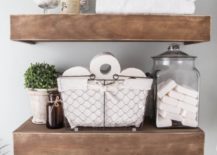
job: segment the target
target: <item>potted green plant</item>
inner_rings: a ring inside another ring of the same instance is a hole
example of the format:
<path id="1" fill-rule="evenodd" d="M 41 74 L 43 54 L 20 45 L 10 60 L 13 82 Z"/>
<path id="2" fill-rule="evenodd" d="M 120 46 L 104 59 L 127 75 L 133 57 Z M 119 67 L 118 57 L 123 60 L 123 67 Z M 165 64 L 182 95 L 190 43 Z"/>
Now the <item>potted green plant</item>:
<path id="1" fill-rule="evenodd" d="M 34 63 L 36 64 L 31 64 L 29 68 L 26 71 L 24 75 L 25 79 L 25 86 L 27 89 L 30 99 L 33 117 L 32 122 L 36 124 L 45 124 L 46 122 L 46 105 L 48 101 L 48 92 L 57 90 L 57 77 L 58 75 L 55 66 L 47 64 L 48 63 Z"/>

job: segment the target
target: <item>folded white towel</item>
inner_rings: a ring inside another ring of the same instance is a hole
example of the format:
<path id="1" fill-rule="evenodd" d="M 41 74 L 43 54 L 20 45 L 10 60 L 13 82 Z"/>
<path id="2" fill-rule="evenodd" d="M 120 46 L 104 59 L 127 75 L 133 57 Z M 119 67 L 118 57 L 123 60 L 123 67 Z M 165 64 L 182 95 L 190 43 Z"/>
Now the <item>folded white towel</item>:
<path id="1" fill-rule="evenodd" d="M 195 10 L 195 0 L 97 0 L 96 3 L 96 13 L 102 13 L 113 14 L 111 13 L 118 14 L 194 14 Z"/>
<path id="2" fill-rule="evenodd" d="M 158 109 L 158 113 L 162 118 L 166 118 L 167 114 L 168 113 L 162 110 Z"/>
<path id="3" fill-rule="evenodd" d="M 181 115 L 177 114 L 171 113 L 168 112 L 166 116 L 166 118 L 171 120 L 178 121 L 182 121 L 183 120 Z"/>

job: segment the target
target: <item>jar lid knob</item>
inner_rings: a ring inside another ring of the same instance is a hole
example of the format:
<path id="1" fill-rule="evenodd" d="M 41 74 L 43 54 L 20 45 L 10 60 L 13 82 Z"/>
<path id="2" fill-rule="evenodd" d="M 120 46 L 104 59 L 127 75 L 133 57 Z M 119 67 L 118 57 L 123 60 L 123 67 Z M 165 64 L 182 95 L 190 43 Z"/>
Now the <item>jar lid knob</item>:
<path id="1" fill-rule="evenodd" d="M 176 43 L 174 43 L 170 45 L 169 44 L 168 51 L 179 51 L 180 49 L 180 45 Z"/>

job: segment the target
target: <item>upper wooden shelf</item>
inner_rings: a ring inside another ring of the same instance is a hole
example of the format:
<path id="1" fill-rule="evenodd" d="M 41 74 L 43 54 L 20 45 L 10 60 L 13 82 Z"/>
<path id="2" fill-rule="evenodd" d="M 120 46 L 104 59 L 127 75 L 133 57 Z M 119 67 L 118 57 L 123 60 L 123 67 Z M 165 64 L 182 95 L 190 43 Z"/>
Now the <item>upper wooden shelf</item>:
<path id="1" fill-rule="evenodd" d="M 50 14 L 46 15 L 11 15 L 11 39 L 16 41 L 35 42 L 48 41 L 46 42 L 61 41 L 144 41 L 159 42 L 157 41 L 170 42 L 183 42 L 190 43 L 201 42 L 205 42 L 210 40 L 210 16 L 184 16 L 156 15 L 97 15 L 93 14 L 87 15 L 77 15 Z"/>

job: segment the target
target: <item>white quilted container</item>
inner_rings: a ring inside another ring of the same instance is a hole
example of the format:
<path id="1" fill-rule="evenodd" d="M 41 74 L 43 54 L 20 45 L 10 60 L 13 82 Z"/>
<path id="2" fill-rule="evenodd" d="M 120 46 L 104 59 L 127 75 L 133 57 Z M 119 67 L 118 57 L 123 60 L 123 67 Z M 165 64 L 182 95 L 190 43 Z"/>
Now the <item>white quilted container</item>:
<path id="1" fill-rule="evenodd" d="M 76 127 L 131 127 L 129 126 L 139 127 L 142 123 L 144 119 L 145 114 L 146 100 L 148 92 L 151 88 L 152 83 L 152 79 L 145 78 L 133 79 L 123 79 L 119 81 L 110 81 L 106 80 L 101 81 L 95 80 L 88 80 L 88 78 L 68 77 L 59 77 L 58 80 L 58 88 L 61 94 L 63 102 L 64 108 L 64 114 L 71 128 L 72 129 Z"/>

